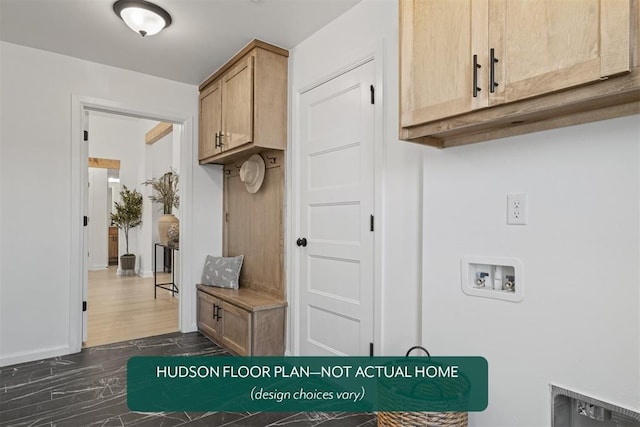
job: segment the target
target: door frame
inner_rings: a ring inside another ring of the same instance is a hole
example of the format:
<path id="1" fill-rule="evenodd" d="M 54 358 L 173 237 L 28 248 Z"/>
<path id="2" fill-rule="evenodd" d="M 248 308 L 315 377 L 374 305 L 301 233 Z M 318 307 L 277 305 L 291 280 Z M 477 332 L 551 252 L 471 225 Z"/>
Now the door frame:
<path id="1" fill-rule="evenodd" d="M 287 279 L 286 283 L 289 308 L 287 315 L 287 338 L 285 355 L 300 355 L 300 344 L 299 340 L 300 326 L 298 321 L 300 313 L 300 292 L 298 292 L 301 254 L 295 243 L 296 236 L 300 236 L 300 201 L 298 195 L 301 170 L 297 159 L 299 155 L 300 127 L 300 99 L 303 94 L 335 78 L 371 61 L 375 63 L 375 93 L 373 138 L 374 172 L 374 213 L 375 219 L 374 244 L 373 323 L 374 355 L 379 355 L 382 343 L 382 277 L 384 206 L 383 177 L 385 148 L 383 142 L 384 130 L 384 39 L 362 47 L 347 55 L 342 56 L 342 64 L 337 66 L 330 72 L 312 82 L 299 86 L 294 85 L 291 90 L 291 108 L 290 112 L 291 122 L 289 148 L 286 153 L 285 183 L 288 182 L 286 193 L 287 200 L 286 213 L 285 242 Z"/>
<path id="2" fill-rule="evenodd" d="M 146 106 L 133 105 L 87 96 L 72 94 L 71 135 L 71 194 L 70 205 L 71 209 L 70 222 L 71 235 L 70 256 L 69 329 L 69 348 L 71 352 L 78 352 L 82 349 L 83 335 L 83 314 L 82 310 L 84 273 L 87 267 L 86 250 L 83 236 L 84 194 L 83 189 L 87 184 L 83 169 L 87 169 L 87 151 L 83 137 L 86 122 L 85 115 L 90 111 L 94 111 L 160 121 L 181 125 L 180 146 L 181 191 L 183 200 L 181 204 L 181 215 L 184 220 L 181 224 L 181 240 L 186 243 L 193 240 L 191 200 L 193 196 L 193 186 L 192 181 L 193 163 L 194 117 L 190 113 L 161 110 Z M 195 287 L 185 285 L 192 282 L 191 268 L 185 268 L 185 260 L 192 259 L 191 245 L 185 244 L 180 246 L 180 275 L 179 330 L 183 332 L 191 331 L 192 321 L 195 316 Z"/>

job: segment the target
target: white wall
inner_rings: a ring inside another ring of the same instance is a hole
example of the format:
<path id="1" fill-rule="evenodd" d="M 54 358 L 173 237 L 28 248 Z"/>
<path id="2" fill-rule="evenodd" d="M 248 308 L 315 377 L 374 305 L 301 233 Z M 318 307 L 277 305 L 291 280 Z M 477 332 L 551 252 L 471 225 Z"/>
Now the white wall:
<path id="1" fill-rule="evenodd" d="M 291 61 L 291 89 L 302 88 L 357 58 L 350 53 L 382 39 L 385 47 L 384 123 L 385 127 L 383 189 L 384 214 L 382 231 L 383 263 L 382 339 L 380 354 L 401 355 L 410 346 L 420 341 L 437 355 L 476 355 L 488 358 L 490 375 L 489 408 L 483 413 L 471 414 L 470 426 L 542 426 L 550 424 L 550 381 L 635 410 L 640 410 L 640 361 L 639 228 L 640 120 L 635 116 L 438 151 L 397 140 L 398 96 L 397 1 L 365 0 L 294 48 Z M 460 289 L 460 259 L 464 255 L 517 257 L 523 260 L 526 284 L 524 301 L 515 303 L 465 296 Z M 523 227 L 505 226 L 507 192 L 526 192 L 529 196 L 529 225 Z"/>
<path id="2" fill-rule="evenodd" d="M 3 196 L 4 180 L 2 172 L 0 169 L 0 242 L 4 241 L 4 233 L 3 229 L 4 219 L 4 212 L 6 207 Z M 4 119 L 3 110 L 4 109 L 2 100 L 0 102 L 0 165 L 3 165 L 3 147 L 4 133 L 2 124 Z M 5 98 L 4 88 L 2 84 L 4 71 L 2 66 L 3 48 L 2 44 L 0 44 L 0 100 Z M 4 245 L 0 243 L 0 272 L 4 271 Z M 0 274 L 0 308 L 4 306 L 3 284 L 2 274 Z M 4 349 L 5 347 L 1 338 L 0 340 L 0 354 L 4 354 Z M 0 315 L 0 322 L 2 322 L 2 318 Z"/>
<path id="3" fill-rule="evenodd" d="M 179 168 L 173 166 L 180 164 L 174 156 L 175 153 L 173 148 L 173 133 L 170 133 L 152 145 L 147 145 L 146 152 L 150 172 L 148 179 L 161 177 L 171 169 L 179 173 Z M 155 243 L 160 242 L 157 223 L 159 219 L 163 214 L 163 209 L 162 204 L 152 203 L 150 207 L 151 219 L 151 242 Z M 158 253 L 157 271 L 163 271 L 163 253 L 159 248 Z M 153 271 L 151 263 L 147 269 L 144 272 L 152 275 Z M 173 208 L 173 214 L 179 219 L 179 209 Z M 151 187 L 146 187 L 149 195 L 153 193 Z M 177 194 L 181 195 L 180 190 Z"/>
<path id="4" fill-rule="evenodd" d="M 0 276 L 0 366 L 71 352 L 75 338 L 69 335 L 71 314 L 82 307 L 70 307 L 72 283 L 72 236 L 70 202 L 72 198 L 72 94 L 130 106 L 136 110 L 165 111 L 168 116 L 189 117 L 193 126 L 193 135 L 186 141 L 191 159 L 185 159 L 183 165 L 189 167 L 181 171 L 182 183 L 186 185 L 186 198 L 192 212 L 182 222 L 187 243 L 180 250 L 189 254 L 181 271 L 187 283 L 194 283 L 201 271 L 206 253 L 221 253 L 221 197 L 222 179 L 220 168 L 197 166 L 197 124 L 198 92 L 197 87 L 56 54 L 2 42 L 0 46 L 1 68 L 0 82 L 2 121 L 0 128 L 0 173 L 2 208 L 0 223 L 2 266 Z M 186 331 L 195 329 L 195 293 L 190 290 L 181 295 L 181 302 L 193 308 L 189 313 L 181 311 L 181 329 Z"/>
<path id="5" fill-rule="evenodd" d="M 383 174 L 382 179 L 383 192 L 374 196 L 382 199 L 383 213 L 377 220 L 382 226 L 375 239 L 380 239 L 383 253 L 381 310 L 374 315 L 381 316 L 381 332 L 382 342 L 375 342 L 377 355 L 399 355 L 420 341 L 421 229 L 422 147 L 397 141 L 397 1 L 369 1 L 365 0 L 292 49 L 290 60 L 290 84 L 294 91 L 302 88 L 338 71 L 346 65 L 359 59 L 358 55 L 373 51 L 379 42 L 383 43 L 386 60 L 384 66 L 384 86 L 377 89 L 377 97 L 384 100 Z"/>
<path id="6" fill-rule="evenodd" d="M 170 133 L 154 144 L 147 146 L 147 152 L 151 165 L 151 177 L 158 178 L 162 176 L 172 168 L 174 163 L 172 158 L 173 152 L 173 135 Z M 157 221 L 163 214 L 162 209 L 162 205 L 153 203 L 152 207 L 153 221 L 154 225 L 153 230 L 153 242 L 159 242 L 159 238 L 157 226 Z M 173 214 L 179 218 L 179 214 L 175 208 L 173 210 Z"/>
<path id="7" fill-rule="evenodd" d="M 459 355 L 478 354 L 488 359 L 490 372 L 490 403 L 486 412 L 472 416 L 471 425 L 500 426 L 541 426 L 549 423 L 549 384 L 553 383 L 635 410 L 640 409 L 640 357 L 639 226 L 640 127 L 637 115 L 580 126 L 559 129 L 446 150 L 424 149 L 424 341 L 434 352 Z M 467 296 L 460 291 L 460 258 L 466 255 L 520 258 L 524 266 L 524 300 L 518 303 Z M 526 193 L 528 197 L 528 226 L 506 226 L 506 193 Z"/>

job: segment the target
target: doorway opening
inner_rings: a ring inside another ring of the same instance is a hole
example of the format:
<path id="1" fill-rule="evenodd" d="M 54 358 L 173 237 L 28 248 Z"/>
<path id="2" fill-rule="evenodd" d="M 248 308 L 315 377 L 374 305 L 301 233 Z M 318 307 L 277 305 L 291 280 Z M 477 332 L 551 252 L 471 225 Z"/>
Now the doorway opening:
<path id="1" fill-rule="evenodd" d="M 88 309 L 83 348 L 179 331 L 179 290 L 175 272 L 178 267 L 179 243 L 171 241 L 172 248 L 155 245 L 161 241 L 158 231 L 158 221 L 161 215 L 157 204 L 148 199 L 156 193 L 153 188 L 142 184 L 148 180 L 157 179 L 168 173 L 179 176 L 180 156 L 179 139 L 174 137 L 173 128 L 179 126 L 151 120 L 99 111 L 88 111 L 87 117 L 88 191 L 86 201 L 89 220 L 87 227 L 87 287 L 85 295 Z M 125 233 L 112 218 L 116 211 L 116 204 L 122 205 L 123 190 L 136 191 L 142 196 L 141 223 Z M 171 282 L 176 292 L 168 292 L 154 285 Z M 133 264 L 127 265 L 129 256 L 134 256 Z M 175 208 L 172 213 L 179 219 L 179 212 Z M 160 135 L 155 131 L 160 127 L 165 129 Z"/>

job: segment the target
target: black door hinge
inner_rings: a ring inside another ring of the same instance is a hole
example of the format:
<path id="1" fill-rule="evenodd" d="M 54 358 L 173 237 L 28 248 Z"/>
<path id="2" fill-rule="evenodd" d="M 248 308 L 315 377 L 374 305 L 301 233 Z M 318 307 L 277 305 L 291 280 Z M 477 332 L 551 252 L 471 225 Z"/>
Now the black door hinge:
<path id="1" fill-rule="evenodd" d="M 375 104 L 375 90 L 374 85 L 370 85 L 371 100 L 371 104 Z"/>
<path id="2" fill-rule="evenodd" d="M 369 348 L 369 354 L 370 352 L 369 356 L 372 357 L 374 356 L 374 343 L 371 342 Z"/>
<path id="3" fill-rule="evenodd" d="M 83 301 L 82 304 L 82 311 L 85 312 L 87 311 L 87 301 Z"/>
<path id="4" fill-rule="evenodd" d="M 88 131 L 84 130 L 86 131 L 83 131 L 83 139 L 84 141 L 88 141 Z"/>
<path id="5" fill-rule="evenodd" d="M 83 219 L 83 225 L 86 226 L 88 225 L 89 221 L 89 220 L 88 216 L 84 216 Z"/>
<path id="6" fill-rule="evenodd" d="M 370 231 L 373 232 L 374 230 L 374 215 L 370 215 Z"/>

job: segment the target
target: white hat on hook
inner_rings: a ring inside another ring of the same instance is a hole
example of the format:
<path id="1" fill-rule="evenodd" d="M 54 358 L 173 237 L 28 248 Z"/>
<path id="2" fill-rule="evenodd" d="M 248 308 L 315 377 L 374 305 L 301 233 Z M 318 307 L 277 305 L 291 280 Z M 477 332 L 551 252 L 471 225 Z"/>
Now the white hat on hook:
<path id="1" fill-rule="evenodd" d="M 240 180 L 244 183 L 246 188 L 249 193 L 256 193 L 260 188 L 263 182 L 265 174 L 265 163 L 262 157 L 258 154 L 254 154 L 242 164 L 239 174 Z"/>

